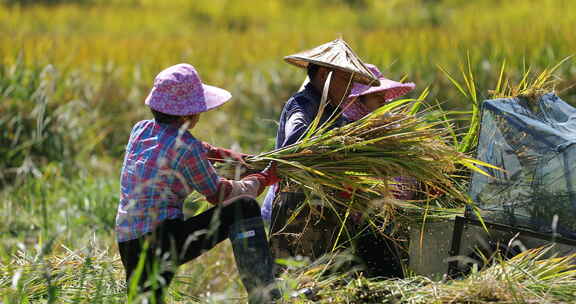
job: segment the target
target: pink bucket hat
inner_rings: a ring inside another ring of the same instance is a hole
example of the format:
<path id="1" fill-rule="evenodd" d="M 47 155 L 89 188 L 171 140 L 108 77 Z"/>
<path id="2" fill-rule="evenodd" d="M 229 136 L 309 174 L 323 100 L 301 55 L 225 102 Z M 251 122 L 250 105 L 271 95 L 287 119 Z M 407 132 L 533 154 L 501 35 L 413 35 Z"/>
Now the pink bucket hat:
<path id="1" fill-rule="evenodd" d="M 182 63 L 170 67 L 160 72 L 155 78 L 153 87 L 150 92 L 145 101 L 146 105 L 155 110 L 166 114 L 178 116 L 185 116 L 205 112 L 209 110 L 220 106 L 226 102 L 231 98 L 231 94 L 226 90 L 216 87 L 208 85 L 202 83 L 198 74 L 194 67 L 189 64 Z"/>
<path id="2" fill-rule="evenodd" d="M 384 95 L 384 99 L 387 101 L 397 98 L 409 92 L 415 88 L 415 84 L 411 82 L 409 83 L 403 83 L 395 81 L 385 78 L 378 68 L 374 65 L 370 64 L 366 64 L 369 70 L 379 79 L 381 84 L 378 86 L 369 86 L 359 83 L 355 83 L 348 98 L 354 98 L 362 95 L 366 95 L 375 93 L 379 93 Z"/>
<path id="3" fill-rule="evenodd" d="M 373 94 L 377 93 L 383 96 L 384 101 L 387 102 L 404 95 L 415 88 L 415 84 L 411 82 L 409 83 L 402 83 L 385 78 L 378 68 L 374 65 L 370 64 L 365 64 L 372 73 L 380 80 L 380 86 L 370 86 L 359 83 L 355 83 L 347 100 L 343 106 L 343 115 L 347 118 L 353 120 L 358 120 L 371 112 L 362 104 L 356 101 L 358 96 Z"/>

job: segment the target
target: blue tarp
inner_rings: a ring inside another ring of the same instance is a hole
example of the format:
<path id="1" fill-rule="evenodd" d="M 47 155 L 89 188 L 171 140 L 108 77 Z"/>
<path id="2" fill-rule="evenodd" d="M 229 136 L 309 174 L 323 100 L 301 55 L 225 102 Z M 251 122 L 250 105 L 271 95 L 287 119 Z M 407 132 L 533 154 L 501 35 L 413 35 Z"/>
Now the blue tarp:
<path id="1" fill-rule="evenodd" d="M 554 94 L 546 94 L 536 100 L 516 98 L 485 100 L 482 106 L 482 119 L 477 152 L 477 158 L 503 169 L 502 171 L 485 168 L 493 177 L 493 179 L 473 172 L 469 193 L 481 209 L 486 220 L 547 233 L 558 233 L 566 237 L 576 238 L 576 109 L 563 101 Z"/>

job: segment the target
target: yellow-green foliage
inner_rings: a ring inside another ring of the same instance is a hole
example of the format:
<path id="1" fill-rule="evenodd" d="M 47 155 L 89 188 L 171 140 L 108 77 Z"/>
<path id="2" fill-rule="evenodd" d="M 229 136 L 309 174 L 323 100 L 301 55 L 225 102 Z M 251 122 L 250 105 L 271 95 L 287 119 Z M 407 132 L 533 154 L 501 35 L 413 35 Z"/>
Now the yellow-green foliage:
<path id="1" fill-rule="evenodd" d="M 367 3 L 362 7 L 348 6 L 343 3 L 355 1 L 308 1 L 268 0 L 238 1 L 216 0 L 211 1 L 111 1 L 102 1 L 90 6 L 65 5 L 46 8 L 42 6 L 22 7 L 3 7 L 0 11 L 0 50 L 4 63 L 13 62 L 20 51 L 24 51 L 27 62 L 37 64 L 54 63 L 68 65 L 77 64 L 90 67 L 95 63 L 113 62 L 126 68 L 128 73 L 134 65 L 142 66 L 152 76 L 161 67 L 180 61 L 188 61 L 199 67 L 208 78 L 221 78 L 220 73 L 251 69 L 258 65 L 270 63 L 279 64 L 281 56 L 330 40 L 341 34 L 367 60 L 383 66 L 401 66 L 396 70 L 417 73 L 424 67 L 435 64 L 452 65 L 462 57 L 462 50 L 470 49 L 475 61 L 509 56 L 513 63 L 550 64 L 552 60 L 564 57 L 575 50 L 576 38 L 572 33 L 576 16 L 576 3 L 569 0 L 464 1 L 460 0 L 428 1 L 413 0 L 401 1 L 356 1 Z"/>
<path id="2" fill-rule="evenodd" d="M 304 78 L 303 72 L 282 62 L 282 56 L 334 39 L 341 34 L 365 60 L 377 64 L 389 78 L 398 79 L 405 75 L 421 89 L 431 84 L 431 96 L 453 108 L 468 107 L 438 70 L 437 64 L 455 73 L 462 58 L 470 51 L 471 70 L 475 71 L 481 98 L 496 85 L 500 63 L 505 59 L 511 81 L 519 81 L 529 64 L 535 72 L 553 65 L 576 50 L 576 37 L 572 33 L 576 18 L 576 2 L 569 0 L 545 0 L 477 1 L 445 0 L 441 1 L 409 0 L 402 1 L 352 0 L 308 1 L 274 0 L 235 1 L 227 0 L 198 1 L 94 0 L 85 5 L 21 6 L 0 6 L 0 62 L 8 67 L 21 58 L 26 66 L 39 67 L 52 63 L 62 75 L 62 82 L 101 87 L 96 95 L 99 104 L 110 104 L 114 109 L 122 101 L 122 109 L 135 114 L 123 120 L 145 117 L 145 111 L 139 109 L 155 75 L 163 68 L 179 62 L 190 62 L 198 68 L 205 81 L 230 89 L 236 101 L 218 114 L 209 114 L 210 120 L 220 124 L 230 123 L 238 127 L 230 132 L 220 132 L 205 128 L 201 131 L 219 144 L 229 145 L 234 141 L 253 152 L 271 147 L 265 139 L 274 135 L 272 119 L 277 119 L 282 104 Z M 559 89 L 566 87 L 576 78 L 574 69 L 568 63 L 557 72 L 567 81 Z M 66 102 L 79 96 L 58 98 L 57 102 Z M 263 135 L 247 136 L 240 129 Z"/>
<path id="3" fill-rule="evenodd" d="M 471 69 L 475 71 L 481 98 L 496 85 L 501 60 L 507 59 L 507 71 L 513 82 L 522 78 L 528 62 L 536 72 L 554 64 L 576 50 L 576 37 L 572 33 L 576 18 L 576 2 L 568 0 L 549 0 L 473 1 L 451 0 L 438 1 L 410 0 L 401 1 L 349 0 L 312 1 L 272 0 L 235 1 L 227 0 L 199 1 L 114 1 L 92 0 L 89 5 L 17 6 L 0 6 L 0 63 L 10 67 L 21 57 L 26 66 L 39 67 L 52 63 L 61 74 L 62 82 L 98 86 L 97 103 L 127 110 L 135 115 L 119 119 L 132 121 L 147 115 L 139 108 L 155 76 L 161 69 L 179 62 L 190 62 L 198 68 L 204 80 L 231 90 L 236 101 L 217 114 L 209 114 L 210 120 L 220 124 L 230 123 L 238 127 L 228 132 L 219 132 L 205 127 L 201 131 L 219 144 L 228 145 L 235 141 L 254 152 L 271 146 L 265 139 L 274 135 L 272 119 L 277 119 L 282 104 L 304 78 L 303 72 L 282 62 L 282 56 L 343 36 L 366 61 L 379 65 L 387 76 L 396 80 L 407 74 L 407 79 L 416 82 L 419 90 L 431 84 L 431 96 L 453 108 L 467 108 L 446 78 L 439 73 L 437 64 L 454 73 L 465 53 L 470 52 Z M 574 69 L 568 64 L 557 72 L 567 81 L 558 88 L 565 88 L 576 78 Z M 79 96 L 59 97 L 57 102 L 67 102 Z M 263 135 L 247 136 L 240 129 Z M 112 115 L 123 115 L 121 110 Z"/>

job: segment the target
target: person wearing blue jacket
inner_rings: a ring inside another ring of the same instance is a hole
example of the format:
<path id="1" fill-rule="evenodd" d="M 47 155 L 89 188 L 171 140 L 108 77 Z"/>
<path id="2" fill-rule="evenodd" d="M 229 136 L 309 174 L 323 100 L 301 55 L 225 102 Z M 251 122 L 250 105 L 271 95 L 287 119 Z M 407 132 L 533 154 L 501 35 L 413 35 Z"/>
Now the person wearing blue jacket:
<path id="1" fill-rule="evenodd" d="M 297 143 L 306 133 L 319 112 L 322 102 L 326 103 L 319 121 L 319 127 L 329 123 L 328 129 L 345 125 L 348 121 L 341 114 L 341 106 L 348 98 L 354 83 L 362 83 L 366 85 L 378 85 L 379 81 L 343 40 L 338 39 L 310 50 L 293 55 L 284 58 L 287 62 L 306 69 L 309 81 L 302 90 L 293 95 L 285 104 L 280 117 L 275 144 L 276 149 L 288 146 Z M 291 231 L 299 234 L 305 225 L 293 224 L 291 228 L 284 229 L 290 224 L 286 222 L 287 215 L 297 209 L 303 203 L 305 198 L 303 193 L 297 189 L 291 189 L 285 185 L 276 184 L 267 192 L 262 209 L 262 216 L 264 220 L 270 222 L 270 237 L 271 249 L 276 258 L 294 256 L 298 254 L 317 256 L 323 253 L 324 248 L 299 252 L 295 245 L 290 240 Z M 324 241 L 331 239 L 327 236 Z"/>

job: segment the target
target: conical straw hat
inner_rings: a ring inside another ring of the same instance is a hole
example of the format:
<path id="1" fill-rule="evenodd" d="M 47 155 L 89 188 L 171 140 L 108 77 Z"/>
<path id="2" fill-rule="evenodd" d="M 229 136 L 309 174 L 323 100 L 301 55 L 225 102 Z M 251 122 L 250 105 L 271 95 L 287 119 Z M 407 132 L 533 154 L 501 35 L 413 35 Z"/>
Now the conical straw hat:
<path id="1" fill-rule="evenodd" d="M 321 45 L 312 49 L 288 56 L 284 57 L 284 61 L 302 68 L 307 68 L 310 63 L 351 73 L 354 75 L 354 81 L 372 86 L 379 86 L 380 83 L 378 79 L 366 66 L 363 62 L 353 51 L 343 39 L 337 39 Z"/>

